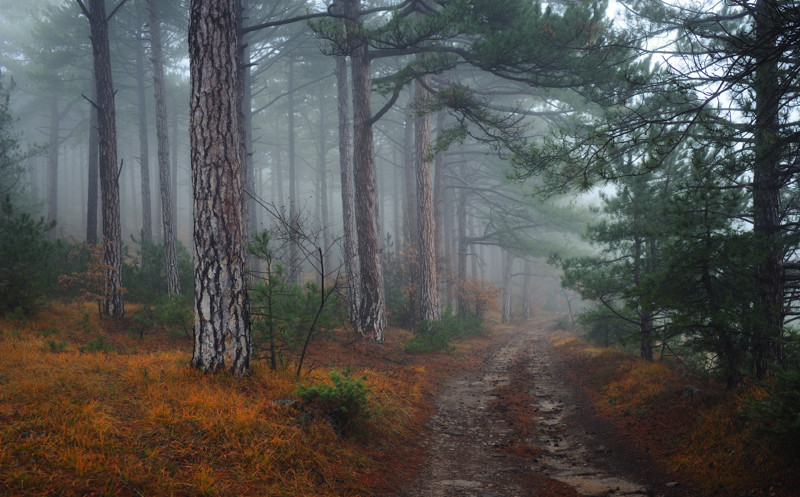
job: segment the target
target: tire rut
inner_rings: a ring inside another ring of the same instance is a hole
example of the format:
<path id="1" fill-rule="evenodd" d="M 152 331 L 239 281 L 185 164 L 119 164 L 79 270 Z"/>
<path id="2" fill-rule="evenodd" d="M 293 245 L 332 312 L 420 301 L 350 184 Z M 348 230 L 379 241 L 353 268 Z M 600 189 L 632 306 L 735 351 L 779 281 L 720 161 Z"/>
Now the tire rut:
<path id="1" fill-rule="evenodd" d="M 568 383 L 547 339 L 548 322 L 542 320 L 500 333 L 497 344 L 488 350 L 479 368 L 457 374 L 445 383 L 436 398 L 436 412 L 427 425 L 429 433 L 422 444 L 427 456 L 414 480 L 407 483 L 397 497 L 488 497 L 646 495 L 657 496 L 680 495 L 668 484 L 654 484 L 662 475 L 648 474 L 649 464 L 613 440 L 613 429 L 594 415 Z"/>

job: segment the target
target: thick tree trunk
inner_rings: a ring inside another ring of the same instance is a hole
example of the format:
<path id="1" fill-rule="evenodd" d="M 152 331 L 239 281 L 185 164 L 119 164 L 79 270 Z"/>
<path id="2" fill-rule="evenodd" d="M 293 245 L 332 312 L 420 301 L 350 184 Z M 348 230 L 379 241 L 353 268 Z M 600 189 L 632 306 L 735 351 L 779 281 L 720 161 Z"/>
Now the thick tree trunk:
<path id="1" fill-rule="evenodd" d="M 166 262 L 166 272 L 169 296 L 177 295 L 181 293 L 177 262 L 176 237 L 174 222 L 170 169 L 169 142 L 166 101 L 165 93 L 163 59 L 159 19 L 155 0 L 149 0 L 148 5 L 154 85 L 157 141 L 160 188 L 161 210 Z"/>
<path id="2" fill-rule="evenodd" d="M 47 222 L 56 222 L 58 217 L 58 178 L 59 156 L 60 134 L 60 117 L 57 98 L 53 97 L 51 101 L 48 161 L 47 186 Z M 53 229 L 48 232 L 48 237 L 52 242 L 57 236 L 57 230 Z"/>
<path id="3" fill-rule="evenodd" d="M 781 171 L 781 149 L 778 144 L 780 99 L 777 54 L 775 50 L 777 31 L 773 2 L 769 0 L 757 0 L 755 16 L 756 34 L 759 46 L 755 51 L 755 114 L 753 180 L 753 202 L 754 232 L 757 245 L 756 262 L 756 309 L 757 323 L 752 332 L 753 372 L 756 378 L 764 378 L 770 374 L 770 363 L 782 360 L 784 275 L 783 270 L 783 247 L 781 241 L 780 213 Z"/>
<path id="4" fill-rule="evenodd" d="M 507 249 L 503 249 L 503 279 L 502 302 L 502 315 L 501 319 L 502 323 L 510 323 L 512 316 L 512 300 L 513 292 L 512 281 L 514 257 L 513 253 Z"/>
<path id="5" fill-rule="evenodd" d="M 417 214 L 418 232 L 417 238 L 418 264 L 419 307 L 421 320 L 429 322 L 438 321 L 441 317 L 436 258 L 436 248 L 435 241 L 437 228 L 434 217 L 433 186 L 431 173 L 430 150 L 430 119 L 428 114 L 420 114 L 415 121 L 416 186 L 418 206 Z M 416 84 L 415 99 L 416 107 L 420 109 L 424 108 L 429 93 L 419 81 Z M 429 80 L 429 75 L 424 78 Z"/>
<path id="6" fill-rule="evenodd" d="M 195 311 L 195 336 L 192 366 L 204 372 L 226 370 L 237 376 L 249 375 L 252 349 L 243 242 L 244 228 L 242 210 L 242 158 L 240 154 L 237 103 L 241 97 L 237 94 L 239 73 L 237 65 L 238 31 L 235 0 L 191 0 L 189 40 L 191 83 L 190 122 L 192 180 L 194 197 Z"/>
<path id="7" fill-rule="evenodd" d="M 93 245 L 97 244 L 98 187 L 99 173 L 98 169 L 99 165 L 98 150 L 99 146 L 98 131 L 98 115 L 97 108 L 91 104 L 89 138 L 87 188 L 86 233 L 86 241 L 88 245 Z M 96 102 L 97 98 L 96 85 L 92 77 L 92 102 Z"/>
<path id="8" fill-rule="evenodd" d="M 361 298 L 359 314 L 361 331 L 377 343 L 383 343 L 386 321 L 384 295 L 384 286 L 380 256 L 380 241 L 378 235 L 376 210 L 377 206 L 377 199 L 371 115 L 371 85 L 370 62 L 367 51 L 367 45 L 362 41 L 353 50 L 351 55 L 352 71 L 354 123 L 354 176 L 355 214 L 358 242 L 361 282 Z M 360 7 L 360 0 L 348 0 L 344 11 L 349 23 L 358 23 L 358 11 Z"/>
<path id="9" fill-rule="evenodd" d="M 139 159 L 141 175 L 142 233 L 142 243 L 152 244 L 152 220 L 150 174 L 149 147 L 145 90 L 144 48 L 142 39 L 136 46 L 136 55 L 135 59 L 137 88 L 139 137 Z"/>
<path id="10" fill-rule="evenodd" d="M 121 266 L 122 259 L 121 246 L 120 201 L 114 94 L 111 69 L 107 19 L 104 0 L 89 0 L 89 9 L 84 12 L 89 20 L 93 50 L 94 72 L 97 92 L 99 155 L 99 168 L 102 203 L 102 207 L 105 278 L 102 308 L 103 314 L 113 317 L 124 317 L 124 308 Z"/>
<path id="11" fill-rule="evenodd" d="M 337 96 L 338 104 L 339 154 L 343 224 L 343 254 L 347 295 L 348 320 L 360 333 L 358 314 L 360 303 L 360 288 L 359 283 L 354 210 L 353 177 L 351 148 L 349 126 L 349 110 L 348 97 L 349 93 L 346 60 L 344 56 L 336 56 Z"/>

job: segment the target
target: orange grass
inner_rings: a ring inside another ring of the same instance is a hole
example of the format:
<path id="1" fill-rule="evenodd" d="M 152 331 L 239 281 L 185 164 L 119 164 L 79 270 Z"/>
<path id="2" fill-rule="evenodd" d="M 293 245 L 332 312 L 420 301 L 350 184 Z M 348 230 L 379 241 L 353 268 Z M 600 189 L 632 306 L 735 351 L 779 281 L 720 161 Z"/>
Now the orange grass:
<path id="1" fill-rule="evenodd" d="M 263 363 L 255 363 L 251 378 L 237 379 L 225 374 L 205 375 L 189 368 L 191 342 L 162 335 L 139 338 L 117 323 L 111 331 L 91 313 L 87 324 L 84 307 L 53 305 L 35 320 L 22 323 L 0 320 L 0 495 L 171 495 L 370 496 L 374 488 L 390 488 L 396 475 L 390 471 L 407 448 L 402 442 L 413 437 L 428 414 L 426 400 L 433 388 L 431 379 L 444 355 L 426 365 L 423 359 L 400 357 L 388 362 L 361 354 L 357 348 L 334 340 L 315 347 L 314 359 L 318 365 L 302 382 L 324 381 L 331 369 L 354 363 L 353 375 L 366 376 L 376 416 L 370 418 L 361 438 L 340 439 L 328 420 L 311 416 L 276 401 L 293 398 L 299 380 L 290 374 L 270 372 Z M 99 335 L 115 346 L 115 352 L 80 352 L 77 348 Z"/>
<path id="2" fill-rule="evenodd" d="M 748 495 L 797 495 L 800 474 L 798 462 L 775 450 L 774 445 L 753 435 L 745 417 L 740 413 L 746 398 L 763 397 L 763 391 L 753 386 L 737 392 L 724 391 L 719 384 L 681 375 L 665 362 L 647 362 L 616 350 L 599 348 L 568 333 L 553 334 L 551 342 L 568 362 L 577 379 L 597 407 L 616 424 L 619 429 L 639 445 L 647 447 L 651 455 L 661 459 L 665 469 L 676 473 L 676 478 L 682 478 L 702 495 L 715 496 Z M 680 396 L 686 384 L 700 386 L 700 394 L 686 398 Z"/>

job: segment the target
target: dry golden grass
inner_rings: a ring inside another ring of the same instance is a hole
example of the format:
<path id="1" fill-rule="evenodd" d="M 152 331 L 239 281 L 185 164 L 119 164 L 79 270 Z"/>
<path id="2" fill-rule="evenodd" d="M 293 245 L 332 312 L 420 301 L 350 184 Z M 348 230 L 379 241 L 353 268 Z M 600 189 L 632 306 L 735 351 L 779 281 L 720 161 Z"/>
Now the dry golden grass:
<path id="1" fill-rule="evenodd" d="M 270 372 L 263 364 L 255 363 L 251 378 L 237 379 L 225 374 L 204 375 L 188 367 L 192 344 L 168 335 L 139 337 L 122 329 L 106 330 L 90 307 L 54 305 L 32 322 L 0 322 L 0 495 L 173 495 L 368 496 L 372 487 L 390 487 L 392 475 L 383 472 L 398 448 L 394 441 L 409 437 L 419 426 L 426 411 L 425 399 L 432 386 L 425 364 L 389 367 L 365 357 L 352 373 L 364 377 L 372 392 L 371 405 L 380 414 L 369 419 L 357 439 L 342 439 L 327 419 L 312 416 L 277 400 L 293 399 L 298 380 L 291 374 Z M 315 355 L 337 358 L 300 382 L 320 381 L 341 361 L 360 362 L 357 350 L 333 341 Z M 101 335 L 107 351 L 85 351 L 86 344 Z"/>
<path id="2" fill-rule="evenodd" d="M 797 495 L 798 462 L 775 450 L 773 444 L 754 435 L 746 419 L 741 413 L 745 398 L 764 398 L 764 391 L 754 386 L 735 392 L 725 391 L 721 385 L 685 376 L 663 362 L 647 362 L 616 350 L 599 348 L 569 334 L 557 334 L 551 339 L 554 345 L 570 362 L 578 380 L 598 407 L 617 425 L 621 432 L 650 448 L 650 454 L 664 464 L 664 469 L 675 472 L 702 495 L 715 496 L 750 495 Z M 700 393 L 687 399 L 681 396 L 682 389 L 689 383 L 700 387 Z"/>

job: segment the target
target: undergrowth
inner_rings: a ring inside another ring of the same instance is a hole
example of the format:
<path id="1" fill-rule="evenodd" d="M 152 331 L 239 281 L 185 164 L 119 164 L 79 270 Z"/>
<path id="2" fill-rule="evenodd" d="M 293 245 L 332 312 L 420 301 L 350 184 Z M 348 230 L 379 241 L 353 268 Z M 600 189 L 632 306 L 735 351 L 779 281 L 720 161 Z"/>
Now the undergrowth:
<path id="1" fill-rule="evenodd" d="M 702 495 L 713 496 L 748 495 L 796 495 L 800 467 L 794 445 L 789 441 L 797 421 L 797 389 L 791 375 L 767 385 L 748 384 L 736 391 L 727 391 L 719 384 L 687 376 L 666 362 L 647 362 L 617 350 L 597 347 L 569 334 L 553 336 L 552 342 L 569 360 L 579 382 L 595 403 L 618 427 L 646 446 L 653 457 L 663 458 L 666 470 L 675 471 Z M 700 389 L 687 389 L 689 384 Z"/>
<path id="2" fill-rule="evenodd" d="M 186 496 L 206 495 L 367 496 L 379 489 L 389 489 L 403 470 L 390 471 L 402 465 L 397 440 L 413 438 L 423 425 L 432 373 L 423 363 L 395 366 L 338 341 L 325 342 L 315 353 L 313 375 L 298 381 L 293 371 L 270 371 L 267 364 L 255 362 L 252 376 L 241 380 L 225 374 L 205 375 L 188 367 L 192 340 L 166 330 L 151 329 L 142 337 L 126 332 L 125 321 L 98 320 L 95 313 L 84 319 L 92 304 L 76 305 L 52 305 L 36 318 L 21 322 L 0 319 L 0 490 L 0 495 L 163 495 Z M 307 416 L 295 406 L 300 382 L 309 386 L 298 393 L 307 398 L 315 396 L 356 420 L 364 436 L 346 438 L 327 416 Z M 349 374 L 341 373 L 344 362 L 357 364 Z"/>

